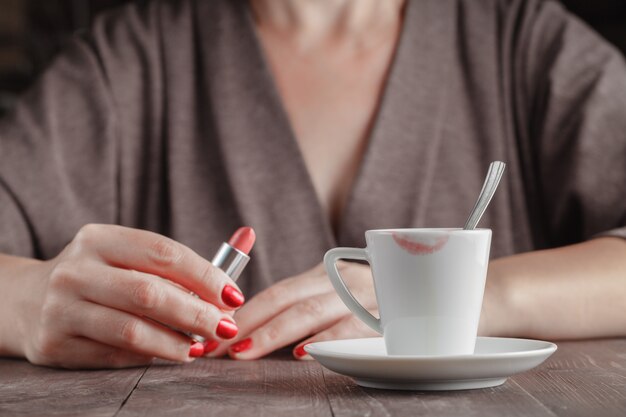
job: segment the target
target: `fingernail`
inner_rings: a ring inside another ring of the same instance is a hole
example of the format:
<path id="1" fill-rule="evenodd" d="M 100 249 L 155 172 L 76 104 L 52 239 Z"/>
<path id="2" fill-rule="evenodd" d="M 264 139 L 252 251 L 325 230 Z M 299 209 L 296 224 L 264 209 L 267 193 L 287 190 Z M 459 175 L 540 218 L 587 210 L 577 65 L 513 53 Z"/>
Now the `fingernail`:
<path id="1" fill-rule="evenodd" d="M 238 342 L 231 346 L 230 351 L 234 353 L 240 353 L 249 350 L 252 346 L 252 338 L 248 338 Z"/>
<path id="2" fill-rule="evenodd" d="M 219 322 L 216 331 L 217 336 L 223 339 L 230 339 L 234 338 L 237 334 L 238 330 L 237 326 L 233 323 L 224 319 Z"/>
<path id="3" fill-rule="evenodd" d="M 205 341 L 204 344 L 204 353 L 205 355 L 210 353 L 217 349 L 217 348 L 219 345 L 219 343 L 215 341 Z"/>
<path id="4" fill-rule="evenodd" d="M 202 343 L 196 342 L 191 345 L 189 353 L 189 356 L 195 358 L 203 356 L 204 352 L 204 346 Z"/>
<path id="5" fill-rule="evenodd" d="M 294 349 L 294 353 L 297 358 L 301 358 L 307 355 L 308 353 L 306 352 L 304 348 L 307 344 L 303 344 L 299 346 L 298 346 Z"/>
<path id="6" fill-rule="evenodd" d="M 233 308 L 237 308 L 244 304 L 245 299 L 242 293 L 233 287 L 228 285 L 222 290 L 222 299 L 225 304 Z"/>

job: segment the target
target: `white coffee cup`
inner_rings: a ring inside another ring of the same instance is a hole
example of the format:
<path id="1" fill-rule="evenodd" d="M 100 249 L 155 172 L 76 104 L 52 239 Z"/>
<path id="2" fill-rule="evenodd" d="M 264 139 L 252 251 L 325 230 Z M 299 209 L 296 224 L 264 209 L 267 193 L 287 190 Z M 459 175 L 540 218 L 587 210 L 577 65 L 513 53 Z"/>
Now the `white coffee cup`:
<path id="1" fill-rule="evenodd" d="M 491 229 L 464 230 L 460 229 L 388 229 L 383 230 L 370 230 L 365 233 L 367 245 L 366 249 L 354 248 L 335 248 L 328 251 L 324 259 L 325 266 L 333 286 L 347 307 L 360 319 L 384 337 L 388 355 L 458 355 L 473 354 L 475 346 L 488 265 L 491 236 Z M 336 263 L 340 260 L 365 260 L 371 265 L 380 319 L 373 316 L 354 298 L 340 276 Z"/>

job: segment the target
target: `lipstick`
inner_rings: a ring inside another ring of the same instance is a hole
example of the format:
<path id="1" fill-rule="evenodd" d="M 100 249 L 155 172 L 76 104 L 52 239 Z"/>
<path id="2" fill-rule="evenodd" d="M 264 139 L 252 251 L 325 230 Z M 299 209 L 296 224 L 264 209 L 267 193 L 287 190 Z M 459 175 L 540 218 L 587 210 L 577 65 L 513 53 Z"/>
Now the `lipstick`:
<path id="1" fill-rule="evenodd" d="M 249 254 L 255 242 L 256 238 L 254 230 L 250 227 L 241 227 L 235 232 L 227 243 L 223 243 L 214 257 L 211 262 L 215 266 L 222 269 L 234 282 L 238 279 L 250 259 Z"/>
<path id="2" fill-rule="evenodd" d="M 241 227 L 231 237 L 228 242 L 223 243 L 213 258 L 211 262 L 214 266 L 223 270 L 233 281 L 237 281 L 250 259 L 249 254 L 256 240 L 256 235 L 254 231 L 251 227 Z M 207 339 L 198 335 L 186 333 L 194 342 L 205 343 Z"/>

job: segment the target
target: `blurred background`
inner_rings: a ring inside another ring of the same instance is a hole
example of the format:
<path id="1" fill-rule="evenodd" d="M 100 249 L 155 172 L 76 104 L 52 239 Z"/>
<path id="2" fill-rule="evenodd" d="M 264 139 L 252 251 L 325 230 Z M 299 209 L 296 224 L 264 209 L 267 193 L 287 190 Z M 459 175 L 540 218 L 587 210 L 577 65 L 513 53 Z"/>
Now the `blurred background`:
<path id="1" fill-rule="evenodd" d="M 65 39 L 75 31 L 89 27 L 94 16 L 101 11 L 134 0 L 0 0 L 0 117 L 11 107 L 17 95 L 28 87 L 34 78 L 42 71 L 53 56 L 62 46 Z M 567 8 L 586 21 L 607 39 L 626 53 L 626 0 L 561 0 Z"/>

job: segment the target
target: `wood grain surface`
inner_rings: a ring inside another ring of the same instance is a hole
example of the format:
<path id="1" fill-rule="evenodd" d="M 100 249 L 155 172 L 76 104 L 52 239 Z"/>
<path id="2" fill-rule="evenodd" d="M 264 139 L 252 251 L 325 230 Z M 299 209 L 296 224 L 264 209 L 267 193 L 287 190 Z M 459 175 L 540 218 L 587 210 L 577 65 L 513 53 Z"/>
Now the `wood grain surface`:
<path id="1" fill-rule="evenodd" d="M 448 392 L 418 392 L 390 391 L 361 388 L 348 378 L 324 369 L 314 361 L 298 362 L 292 359 L 289 351 L 279 352 L 263 360 L 247 362 L 202 359 L 185 366 L 156 363 L 148 368 L 107 371 L 67 371 L 36 367 L 20 360 L 0 359 L 0 416 L 114 416 L 125 417 L 145 415 L 156 416 L 174 415 L 199 416 L 370 416 L 591 416 L 626 416 L 626 339 L 603 340 L 559 343 L 559 350 L 537 369 L 512 377 L 502 386 L 489 389 Z"/>
<path id="2" fill-rule="evenodd" d="M 24 361 L 7 359 L 0 359 L 0 416 L 109 416 L 115 415 L 138 383 L 146 369 L 140 368 L 118 370 L 76 371 L 60 370 L 34 366 Z"/>

